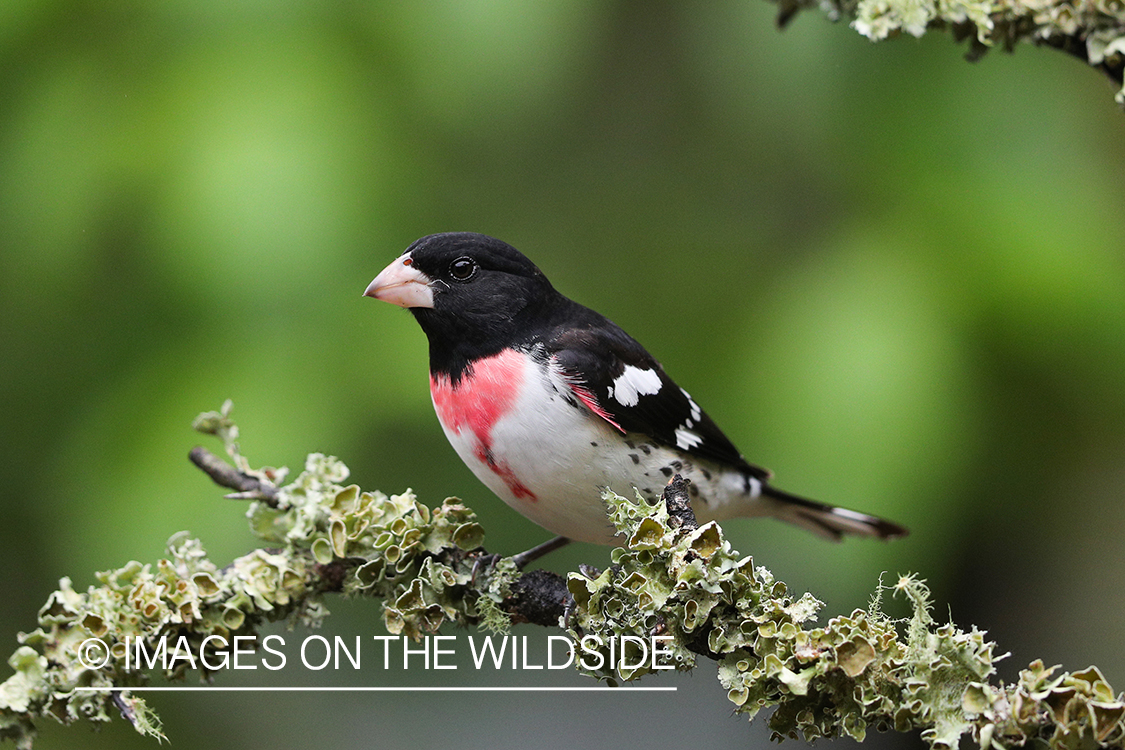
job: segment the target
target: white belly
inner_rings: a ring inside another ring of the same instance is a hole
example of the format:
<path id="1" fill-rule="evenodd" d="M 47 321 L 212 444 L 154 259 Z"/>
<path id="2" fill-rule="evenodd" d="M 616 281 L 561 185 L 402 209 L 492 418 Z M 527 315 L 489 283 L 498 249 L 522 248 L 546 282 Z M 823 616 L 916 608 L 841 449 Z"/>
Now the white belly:
<path id="1" fill-rule="evenodd" d="M 605 544 L 614 543 L 614 533 L 600 495 L 605 487 L 630 497 L 635 486 L 647 496 L 657 497 L 673 472 L 688 476 L 704 501 L 693 503 L 700 520 L 752 514 L 759 504 L 746 494 L 742 474 L 692 462 L 671 449 L 645 442 L 642 436 L 625 435 L 579 402 L 561 375 L 525 356 L 510 351 L 476 363 L 470 376 L 452 388 L 447 380 L 431 379 L 431 393 L 442 427 L 453 448 L 475 475 L 501 499 L 532 521 L 557 534 L 576 540 Z"/>

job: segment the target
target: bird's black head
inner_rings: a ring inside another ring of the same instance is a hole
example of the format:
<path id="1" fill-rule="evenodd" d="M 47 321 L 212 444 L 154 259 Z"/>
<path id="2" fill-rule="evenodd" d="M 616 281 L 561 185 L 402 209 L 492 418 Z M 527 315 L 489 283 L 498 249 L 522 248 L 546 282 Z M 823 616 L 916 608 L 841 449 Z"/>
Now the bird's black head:
<path id="1" fill-rule="evenodd" d="M 429 235 L 413 242 L 404 253 L 381 272 L 366 290 L 366 295 L 410 309 L 429 338 L 431 370 L 457 377 L 467 361 L 492 354 L 534 335 L 546 311 L 559 296 L 541 271 L 519 251 L 502 241 L 480 234 L 460 232 Z"/>

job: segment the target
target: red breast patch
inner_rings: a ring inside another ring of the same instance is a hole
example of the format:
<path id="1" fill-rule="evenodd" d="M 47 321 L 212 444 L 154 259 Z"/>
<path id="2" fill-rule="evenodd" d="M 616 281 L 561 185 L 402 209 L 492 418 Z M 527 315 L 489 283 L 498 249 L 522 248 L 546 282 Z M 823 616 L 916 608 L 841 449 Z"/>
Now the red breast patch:
<path id="1" fill-rule="evenodd" d="M 496 355 L 476 361 L 454 387 L 447 376 L 431 376 L 430 383 L 432 399 L 440 421 L 446 429 L 461 435 L 467 427 L 475 438 L 474 451 L 477 457 L 504 481 L 515 497 L 535 501 L 535 495 L 516 478 L 511 468 L 493 454 L 491 433 L 495 425 L 513 406 L 524 378 L 524 356 L 513 350 L 507 349 Z"/>

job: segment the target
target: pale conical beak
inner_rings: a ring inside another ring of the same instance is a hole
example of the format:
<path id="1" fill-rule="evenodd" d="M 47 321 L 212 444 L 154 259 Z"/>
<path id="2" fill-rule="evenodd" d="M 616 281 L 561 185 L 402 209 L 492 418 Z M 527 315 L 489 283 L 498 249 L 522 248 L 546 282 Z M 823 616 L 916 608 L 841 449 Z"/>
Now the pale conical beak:
<path id="1" fill-rule="evenodd" d="M 431 279 L 413 267 L 411 255 L 401 256 L 381 271 L 365 290 L 364 295 L 406 308 L 433 308 L 433 293 L 430 285 Z"/>

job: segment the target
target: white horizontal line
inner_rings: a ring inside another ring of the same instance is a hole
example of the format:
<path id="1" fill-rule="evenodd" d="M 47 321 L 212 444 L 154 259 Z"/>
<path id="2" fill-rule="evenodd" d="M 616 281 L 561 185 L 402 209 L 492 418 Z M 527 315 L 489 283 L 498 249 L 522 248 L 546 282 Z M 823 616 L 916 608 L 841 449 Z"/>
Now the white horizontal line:
<path id="1" fill-rule="evenodd" d="M 591 686 L 587 687 L 566 686 L 562 687 L 536 686 L 482 686 L 478 687 L 464 686 L 351 686 L 203 686 L 197 687 L 181 686 L 104 687 L 88 686 L 75 688 L 76 691 L 99 692 L 312 692 L 617 692 L 675 692 L 678 687 L 638 687 L 620 688 Z"/>

